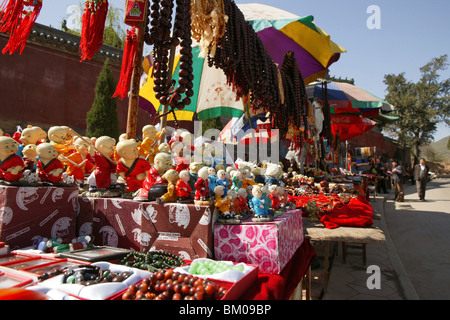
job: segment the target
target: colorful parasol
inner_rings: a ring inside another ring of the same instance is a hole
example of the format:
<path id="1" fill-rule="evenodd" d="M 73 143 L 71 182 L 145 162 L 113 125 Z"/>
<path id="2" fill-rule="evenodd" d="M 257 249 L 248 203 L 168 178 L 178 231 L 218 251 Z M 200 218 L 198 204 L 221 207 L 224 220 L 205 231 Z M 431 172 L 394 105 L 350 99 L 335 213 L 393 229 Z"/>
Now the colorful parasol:
<path id="1" fill-rule="evenodd" d="M 367 118 L 355 115 L 331 115 L 331 128 L 333 135 L 339 134 L 340 141 L 343 142 L 359 136 L 372 129 L 376 124 L 375 122 Z"/>
<path id="2" fill-rule="evenodd" d="M 236 94 L 228 84 L 226 77 L 222 70 L 214 67 L 209 67 L 206 59 L 198 57 L 201 49 L 198 47 L 193 47 L 194 90 L 194 95 L 191 99 L 192 103 L 183 110 L 176 110 L 175 114 L 178 121 L 192 121 L 196 112 L 199 120 L 203 120 L 222 116 L 239 117 L 245 112 L 242 100 L 236 100 Z M 162 106 L 156 97 L 153 89 L 154 83 L 151 76 L 152 72 L 152 63 L 150 57 L 147 57 L 144 62 L 144 73 L 141 80 L 139 107 L 145 110 L 152 116 L 162 113 Z M 173 76 L 174 81 L 178 79 L 179 65 L 179 54 L 175 59 L 175 66 Z M 170 121 L 174 120 L 172 112 L 170 113 L 167 120 Z"/>
<path id="3" fill-rule="evenodd" d="M 287 51 L 293 51 L 299 62 L 299 67 L 304 79 L 306 85 L 320 78 L 325 77 L 331 64 L 339 60 L 341 52 L 345 54 L 346 50 L 330 40 L 330 36 L 324 31 L 315 25 L 313 16 L 309 16 L 301 18 L 286 11 L 266 5 L 258 4 L 239 4 L 239 8 L 262 40 L 269 54 L 275 62 L 281 66 L 284 57 Z"/>
<path id="4" fill-rule="evenodd" d="M 363 89 L 348 83 L 342 82 L 331 82 L 327 84 L 328 104 L 330 105 L 332 114 L 361 114 L 365 116 L 377 116 L 379 112 L 386 113 L 392 112 L 394 108 L 392 105 Z M 324 104 L 323 98 L 324 99 L 321 85 L 316 85 L 314 91 L 314 97 L 322 104 Z"/>

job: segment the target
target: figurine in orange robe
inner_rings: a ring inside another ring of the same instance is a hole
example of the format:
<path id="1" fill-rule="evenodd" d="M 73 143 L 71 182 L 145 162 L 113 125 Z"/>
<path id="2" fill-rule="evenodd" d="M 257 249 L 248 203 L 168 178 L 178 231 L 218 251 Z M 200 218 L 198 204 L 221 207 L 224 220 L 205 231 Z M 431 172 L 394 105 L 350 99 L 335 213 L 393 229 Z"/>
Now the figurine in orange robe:
<path id="1" fill-rule="evenodd" d="M 94 170 L 95 166 L 93 162 L 92 155 L 94 155 L 94 149 L 91 143 L 89 138 L 74 137 L 74 144 L 76 151 L 67 156 L 68 157 L 60 156 L 63 161 L 63 163 L 67 166 L 66 171 L 69 176 L 73 176 L 76 183 L 80 185 L 84 184 L 84 178 L 85 174 L 90 174 Z"/>
<path id="2" fill-rule="evenodd" d="M 69 156 L 72 152 L 76 151 L 75 147 L 72 143 L 72 139 L 73 137 L 72 132 L 70 128 L 66 126 L 53 126 L 48 131 L 48 138 L 51 144 L 53 144 L 58 154 L 62 154 L 64 156 Z"/>

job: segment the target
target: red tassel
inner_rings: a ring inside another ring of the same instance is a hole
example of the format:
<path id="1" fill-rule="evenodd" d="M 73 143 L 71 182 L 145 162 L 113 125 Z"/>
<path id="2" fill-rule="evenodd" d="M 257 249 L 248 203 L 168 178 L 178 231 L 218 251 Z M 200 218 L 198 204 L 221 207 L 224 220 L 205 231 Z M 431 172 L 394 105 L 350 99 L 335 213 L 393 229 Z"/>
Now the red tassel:
<path id="1" fill-rule="evenodd" d="M 103 37 L 108 9 L 108 0 L 89 0 L 85 2 L 85 9 L 82 18 L 82 26 L 80 47 L 81 61 L 88 59 L 89 61 L 103 44 Z"/>
<path id="2" fill-rule="evenodd" d="M 26 45 L 26 42 L 42 7 L 42 0 L 19 0 L 15 2 L 11 12 L 9 12 L 7 16 L 2 17 L 1 26 L 1 30 L 4 32 L 10 33 L 10 38 L 6 46 L 2 51 L 3 55 L 9 51 L 11 55 L 18 50 L 21 55 Z M 6 6 L 6 10 L 12 6 L 11 2 Z M 25 7 L 34 7 L 31 11 Z M 5 5 L 5 1 L 2 6 L 3 7 Z"/>
<path id="3" fill-rule="evenodd" d="M 135 58 L 138 46 L 136 31 L 135 27 L 132 27 L 131 31 L 127 30 L 127 34 L 124 46 L 120 79 L 119 80 L 116 90 L 112 97 L 118 97 L 122 99 L 126 98 L 130 88 L 130 84 L 133 71 Z"/>

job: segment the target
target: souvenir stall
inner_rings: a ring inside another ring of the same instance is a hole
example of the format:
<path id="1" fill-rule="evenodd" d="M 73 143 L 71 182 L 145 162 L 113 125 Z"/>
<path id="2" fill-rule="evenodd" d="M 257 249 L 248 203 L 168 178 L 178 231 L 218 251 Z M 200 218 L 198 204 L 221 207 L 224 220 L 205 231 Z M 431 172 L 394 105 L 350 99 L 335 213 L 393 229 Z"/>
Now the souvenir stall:
<path id="1" fill-rule="evenodd" d="M 65 126 L 53 126 L 47 132 L 36 126 L 0 137 L 0 298 L 59 299 L 90 300 L 238 300 L 289 299 L 307 273 L 316 253 L 303 231 L 303 217 L 318 218 L 329 227 L 340 225 L 338 210 L 350 212 L 360 199 L 354 190 L 360 188 L 357 179 L 351 179 L 352 188 L 346 189 L 349 178 L 326 166 L 338 146 L 332 134 L 326 100 L 322 105 L 308 99 L 306 83 L 323 71 L 322 67 L 304 78 L 295 51 L 286 50 L 278 67 L 252 26 L 233 1 L 129 1 L 125 3 L 125 21 L 130 27 L 125 44 L 121 76 L 114 97 L 129 98 L 129 116 L 126 136 L 117 141 L 110 137 L 86 137 Z M 279 163 L 252 163 L 236 158 L 231 164 L 206 141 L 196 145 L 193 133 L 177 128 L 168 135 L 167 118 L 171 117 L 177 124 L 178 113 L 189 109 L 197 94 L 193 52 L 200 53 L 209 67 L 221 70 L 237 101 L 241 101 L 244 113 L 264 115 L 270 128 L 278 130 L 278 137 L 286 142 L 292 157 Z M 157 107 L 153 123 L 142 128 L 142 141 L 137 140 L 136 111 L 139 101 L 141 55 L 143 42 L 153 46 L 153 63 L 148 73 Z M 80 52 L 83 61 L 91 59 L 102 40 L 93 38 L 103 26 L 108 2 L 88 0 L 85 8 Z M 340 53 L 330 51 L 326 66 Z M 321 46 L 330 45 L 329 37 L 323 35 Z M 193 51 L 193 38 L 198 42 L 198 51 Z M 3 16 L 0 25 L 5 26 L 7 17 Z M 310 37 L 317 40 L 319 32 Z"/>

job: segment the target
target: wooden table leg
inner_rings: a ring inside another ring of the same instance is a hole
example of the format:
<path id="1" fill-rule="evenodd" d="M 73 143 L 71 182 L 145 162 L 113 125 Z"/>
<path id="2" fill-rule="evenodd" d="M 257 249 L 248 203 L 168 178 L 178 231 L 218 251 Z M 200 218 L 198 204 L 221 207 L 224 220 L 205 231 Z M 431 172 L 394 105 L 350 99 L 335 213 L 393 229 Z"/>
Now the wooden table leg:
<path id="1" fill-rule="evenodd" d="M 305 276 L 305 283 L 306 281 L 305 287 L 306 295 L 305 299 L 307 300 L 311 300 L 311 266 L 309 266 Z"/>
<path id="2" fill-rule="evenodd" d="M 323 280 L 324 286 L 323 290 L 325 295 L 326 291 L 327 293 L 328 277 L 329 259 L 329 241 L 325 241 L 325 245 L 324 262 L 324 270 L 323 275 L 324 279 Z"/>

